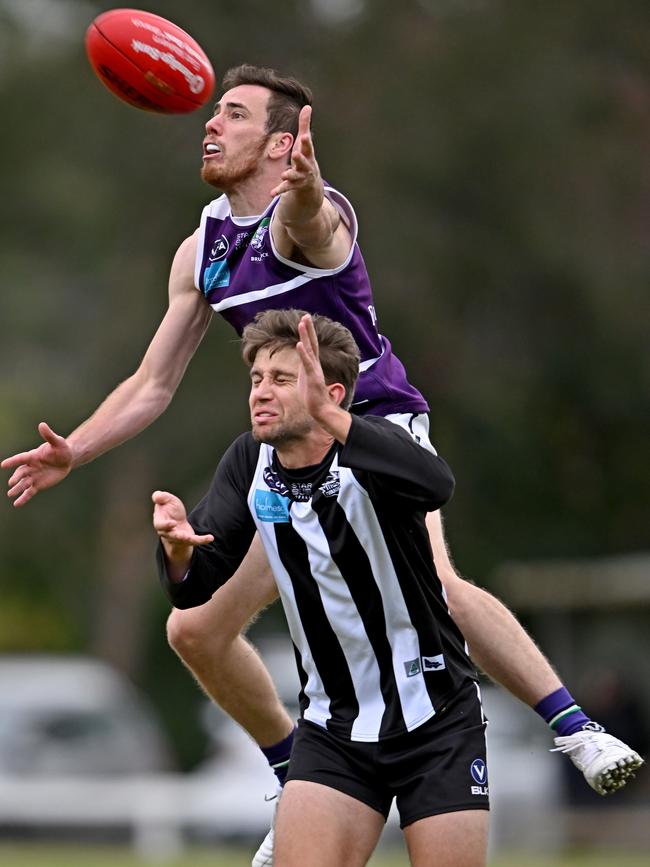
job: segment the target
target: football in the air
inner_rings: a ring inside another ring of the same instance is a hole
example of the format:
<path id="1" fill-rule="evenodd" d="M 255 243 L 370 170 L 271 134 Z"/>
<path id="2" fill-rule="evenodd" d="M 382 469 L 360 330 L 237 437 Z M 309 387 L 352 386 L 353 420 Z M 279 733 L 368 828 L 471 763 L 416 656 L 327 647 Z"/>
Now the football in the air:
<path id="1" fill-rule="evenodd" d="M 162 113 L 186 113 L 196 110 L 208 101 L 214 89 L 215 80 L 212 66 L 204 51 L 190 35 L 170 21 L 149 12 L 132 9 L 113 9 L 98 16 L 87 29 L 85 42 L 87 54 L 92 67 L 103 84 L 121 99 L 140 109 Z"/>

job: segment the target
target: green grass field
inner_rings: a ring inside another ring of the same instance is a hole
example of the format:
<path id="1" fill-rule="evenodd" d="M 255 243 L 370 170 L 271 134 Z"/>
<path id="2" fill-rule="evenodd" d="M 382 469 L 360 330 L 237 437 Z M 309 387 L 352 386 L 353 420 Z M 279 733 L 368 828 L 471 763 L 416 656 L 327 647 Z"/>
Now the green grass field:
<path id="1" fill-rule="evenodd" d="M 74 847 L 55 844 L 25 845 L 14 845 L 2 844 L 0 848 L 0 864 L 4 867 L 149 867 L 153 863 L 166 867 L 237 867 L 250 867 L 250 853 L 242 850 L 211 849 L 189 850 L 180 858 L 154 862 L 137 859 L 129 849 L 97 847 Z M 562 856 L 557 859 L 543 859 L 522 854 L 505 857 L 496 857 L 489 862 L 489 867 L 648 867 L 648 856 L 640 855 L 611 854 L 607 855 L 572 855 Z M 396 850 L 394 854 L 384 853 L 376 855 L 370 863 L 372 867 L 408 867 L 408 861 L 404 852 Z"/>

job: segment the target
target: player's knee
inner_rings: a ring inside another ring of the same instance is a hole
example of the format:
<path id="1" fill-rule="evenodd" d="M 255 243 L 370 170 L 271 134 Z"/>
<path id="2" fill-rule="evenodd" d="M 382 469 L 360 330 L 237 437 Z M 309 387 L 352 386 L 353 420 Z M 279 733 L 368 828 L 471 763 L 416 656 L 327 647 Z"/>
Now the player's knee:
<path id="1" fill-rule="evenodd" d="M 182 659 L 186 655 L 191 652 L 191 646 L 196 640 L 196 630 L 192 628 L 187 618 L 183 617 L 183 611 L 173 608 L 167 620 L 166 631 L 168 644 Z"/>
<path id="2" fill-rule="evenodd" d="M 215 624 L 195 615 L 192 610 L 188 611 L 173 609 L 167 621 L 167 639 L 170 646 L 179 657 L 189 664 L 198 656 L 202 656 L 207 653 L 218 654 L 223 651 L 236 637 L 238 633 L 230 634 L 230 630 L 223 630 L 215 628 Z"/>

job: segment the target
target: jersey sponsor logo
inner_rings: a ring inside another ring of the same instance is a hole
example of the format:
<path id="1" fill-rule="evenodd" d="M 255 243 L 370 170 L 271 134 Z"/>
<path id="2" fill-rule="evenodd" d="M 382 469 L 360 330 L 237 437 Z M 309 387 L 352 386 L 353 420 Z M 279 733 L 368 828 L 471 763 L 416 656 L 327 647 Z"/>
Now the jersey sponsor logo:
<path id="1" fill-rule="evenodd" d="M 421 673 L 421 664 L 420 657 L 412 660 L 407 661 L 403 662 L 405 671 L 407 677 L 413 677 Z"/>
<path id="2" fill-rule="evenodd" d="M 487 768 L 484 760 L 480 758 L 476 758 L 470 765 L 470 772 L 473 779 L 477 785 L 470 786 L 472 795 L 489 795 L 489 790 L 487 784 Z"/>
<path id="3" fill-rule="evenodd" d="M 416 659 L 406 661 L 403 663 L 407 677 L 411 677 L 428 672 L 444 670 L 446 666 L 443 654 L 430 657 L 426 655 Z"/>
<path id="4" fill-rule="evenodd" d="M 313 491 L 312 483 L 308 481 L 303 482 L 297 481 L 291 481 L 288 487 L 270 467 L 266 467 L 263 472 L 263 478 L 270 490 L 276 492 L 284 497 L 289 497 L 295 501 L 300 502 L 307 502 L 311 499 Z"/>
<path id="5" fill-rule="evenodd" d="M 269 230 L 270 218 L 266 217 L 261 221 L 251 240 L 250 246 L 259 252 L 262 248 L 265 237 Z"/>
<path id="6" fill-rule="evenodd" d="M 424 672 L 431 671 L 437 671 L 444 670 L 446 666 L 443 653 L 435 656 L 422 656 L 422 667 Z"/>
<path id="7" fill-rule="evenodd" d="M 270 467 L 266 467 L 263 472 L 263 479 L 265 483 L 271 491 L 275 491 L 283 496 L 288 496 L 289 490 L 279 477 Z"/>
<path id="8" fill-rule="evenodd" d="M 338 471 L 330 471 L 322 485 L 318 489 L 327 497 L 333 497 L 337 496 L 340 490 L 340 480 Z"/>
<path id="9" fill-rule="evenodd" d="M 208 294 L 211 291 L 217 288 L 225 288 L 229 286 L 230 282 L 230 271 L 228 263 L 226 260 L 213 263 L 207 266 L 204 272 L 203 285 L 204 283 L 204 294 Z"/>
<path id="10" fill-rule="evenodd" d="M 243 246 L 250 236 L 250 232 L 241 232 L 236 235 L 233 247 L 234 250 L 236 250 Z"/>
<path id="11" fill-rule="evenodd" d="M 255 492 L 254 504 L 256 514 L 260 521 L 278 523 L 289 523 L 289 504 L 288 499 L 275 492 L 257 489 Z"/>
<path id="12" fill-rule="evenodd" d="M 229 250 L 229 242 L 223 233 L 212 245 L 208 259 L 209 262 L 214 262 L 223 259 L 227 254 Z"/>
<path id="13" fill-rule="evenodd" d="M 312 486 L 311 482 L 291 482 L 289 488 L 289 492 L 292 499 L 298 502 L 308 502 L 312 496 Z"/>

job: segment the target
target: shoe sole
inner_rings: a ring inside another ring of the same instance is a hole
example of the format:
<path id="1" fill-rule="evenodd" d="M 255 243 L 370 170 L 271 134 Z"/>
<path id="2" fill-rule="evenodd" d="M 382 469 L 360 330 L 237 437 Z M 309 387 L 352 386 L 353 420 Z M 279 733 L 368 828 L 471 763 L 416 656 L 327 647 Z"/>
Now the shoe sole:
<path id="1" fill-rule="evenodd" d="M 635 772 L 644 763 L 640 756 L 636 754 L 620 759 L 602 771 L 598 779 L 598 784 L 595 790 L 602 795 L 608 795 L 613 793 L 624 787 L 629 779 L 634 778 Z"/>

